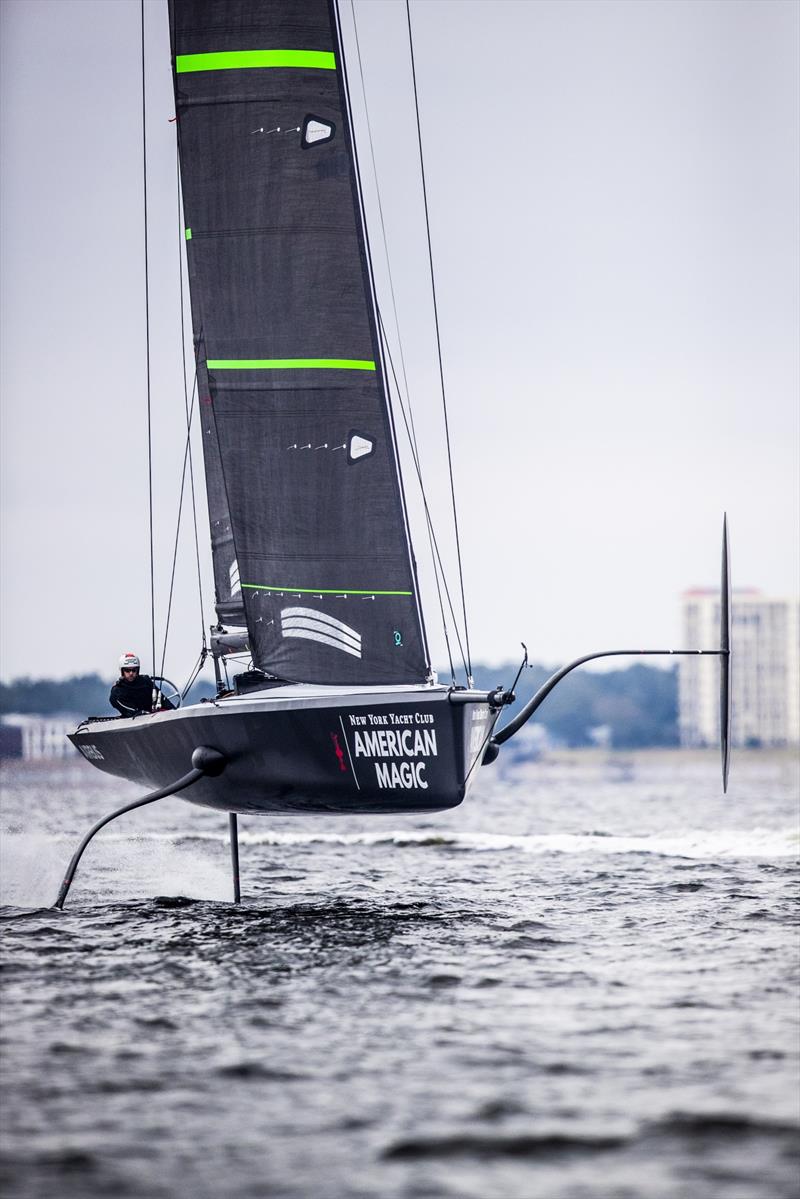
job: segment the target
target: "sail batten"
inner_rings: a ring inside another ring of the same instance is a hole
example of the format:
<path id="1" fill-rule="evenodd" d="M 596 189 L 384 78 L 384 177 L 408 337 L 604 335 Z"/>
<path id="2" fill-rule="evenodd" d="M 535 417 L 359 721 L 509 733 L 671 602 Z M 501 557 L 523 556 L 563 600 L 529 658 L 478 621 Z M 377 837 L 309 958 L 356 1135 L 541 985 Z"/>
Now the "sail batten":
<path id="1" fill-rule="evenodd" d="M 218 614 L 243 612 L 256 667 L 284 678 L 319 683 L 414 683 L 429 674 L 358 195 L 334 10 L 329 0 L 169 0 L 187 255 L 197 358 Z"/>

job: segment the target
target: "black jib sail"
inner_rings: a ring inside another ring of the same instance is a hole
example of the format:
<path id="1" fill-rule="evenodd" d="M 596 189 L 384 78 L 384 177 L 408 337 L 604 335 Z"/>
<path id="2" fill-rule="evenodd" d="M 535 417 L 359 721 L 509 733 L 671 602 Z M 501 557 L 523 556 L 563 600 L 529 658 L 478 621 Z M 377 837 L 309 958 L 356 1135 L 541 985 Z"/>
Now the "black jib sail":
<path id="1" fill-rule="evenodd" d="M 323 683 L 410 683 L 426 679 L 429 669 L 382 365 L 354 165 L 334 6 L 325 0 L 170 0 L 169 9 L 189 272 L 219 617 L 233 622 L 242 602 L 256 666 L 283 679 Z"/>

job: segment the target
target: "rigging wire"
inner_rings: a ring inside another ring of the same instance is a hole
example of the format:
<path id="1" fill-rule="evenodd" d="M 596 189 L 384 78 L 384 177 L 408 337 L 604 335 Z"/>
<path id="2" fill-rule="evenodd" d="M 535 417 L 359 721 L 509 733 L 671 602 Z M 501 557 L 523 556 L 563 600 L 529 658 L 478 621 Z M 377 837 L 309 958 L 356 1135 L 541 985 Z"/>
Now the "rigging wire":
<path id="1" fill-rule="evenodd" d="M 169 631 L 176 570 L 186 477 L 187 471 L 187 462 L 190 458 L 191 446 L 191 421 L 194 409 L 196 393 L 196 377 L 193 389 L 191 408 L 188 415 L 187 434 L 184 453 L 178 511 L 173 553 L 169 593 L 160 673 L 163 677 Z M 202 644 L 205 651 L 205 637 Z"/>
<path id="2" fill-rule="evenodd" d="M 349 126 L 351 148 L 356 187 L 358 214 L 361 222 L 367 270 L 372 299 L 377 317 L 377 296 L 369 237 L 358 153 L 356 142 L 344 46 L 339 0 L 334 0 L 333 6 L 341 72 L 340 76 L 343 101 L 343 114 Z M 386 408 L 388 415 L 391 437 L 391 444 L 396 460 L 398 488 L 410 565 L 414 582 L 414 598 L 425 660 L 430 671 L 431 660 L 426 631 L 421 605 L 415 557 L 411 540 L 409 520 L 402 476 L 402 468 L 392 406 L 388 402 Z M 377 354 L 381 377 L 388 392 L 384 355 L 384 343 L 376 326 Z"/>
<path id="3" fill-rule="evenodd" d="M 180 331 L 186 435 L 167 610 L 161 659 L 160 674 L 163 678 L 169 634 L 188 461 L 201 624 L 201 653 L 183 693 L 184 697 L 202 667 L 208 654 L 204 623 L 204 607 L 191 436 L 191 430 L 197 387 L 197 376 L 195 371 L 190 405 L 188 390 L 185 341 L 185 307 L 183 277 L 180 171 L 180 158 L 176 139 L 176 158 L 179 292 L 180 298 Z M 145 294 L 147 383 L 148 476 L 149 480 L 149 517 L 152 657 L 154 674 L 156 669 L 154 535 L 152 469 L 151 368 L 150 342 L 148 221 L 147 186 L 146 83 L 145 22 L 144 0 L 141 1 L 142 131 L 143 159 Z"/>
<path id="4" fill-rule="evenodd" d="M 411 429 L 410 441 L 414 452 L 419 455 L 404 354 L 390 258 L 388 250 L 388 242 L 376 162 L 365 80 L 355 10 L 355 0 L 350 0 L 355 41 L 363 98 L 371 160 L 376 191 L 377 201 L 393 311 L 395 329 L 400 356 L 401 370 L 409 413 Z"/>
<path id="5" fill-rule="evenodd" d="M 385 353 L 390 366 L 400 409 L 411 447 L 412 460 L 414 464 L 422 497 L 431 552 L 434 577 L 452 684 L 456 686 L 456 677 L 442 592 L 443 585 L 446 594 L 461 657 L 466 669 L 466 664 L 452 602 L 428 504 L 416 445 L 413 439 L 413 417 L 408 400 L 408 416 L 399 384 L 380 309 L 378 307 L 378 317 L 384 344 Z"/>
<path id="6" fill-rule="evenodd" d="M 446 580 L 435 540 L 433 526 L 424 486 L 404 354 L 385 222 L 374 147 L 363 64 L 360 48 L 354 0 L 350 0 L 352 19 L 374 181 L 394 319 L 394 324 L 399 352 L 404 391 L 400 389 L 387 335 L 379 305 L 376 304 L 385 353 L 391 368 L 421 491 L 425 510 L 429 543 L 444 635 L 452 680 L 455 685 L 455 675 L 445 612 L 438 571 L 442 569 L 442 580 L 447 590 Z M 408 409 L 408 417 L 403 407 L 403 395 Z M 455 619 L 451 602 L 450 608 L 455 624 Z"/>
<path id="7" fill-rule="evenodd" d="M 488 729 L 472 762 L 464 778 L 464 784 L 466 784 L 479 762 L 482 763 L 485 750 L 493 735 L 496 722 L 496 720 L 492 720 L 489 724 Z M 525 643 L 521 643 L 524 652 L 523 657 L 514 680 L 509 690 L 513 696 L 520 678 L 525 668 L 529 665 L 528 658 L 528 651 Z"/>
<path id="8" fill-rule="evenodd" d="M 181 700 L 185 699 L 201 671 L 206 659 L 208 655 L 208 648 L 204 645 L 188 679 L 181 692 Z"/>
<path id="9" fill-rule="evenodd" d="M 184 407 L 186 419 L 186 433 L 177 518 L 160 673 L 163 677 L 170 625 L 187 470 L 188 462 L 189 473 L 201 624 L 201 650 L 199 662 L 184 690 L 184 696 L 202 667 L 208 652 L 204 624 L 204 608 L 198 530 L 196 495 L 194 484 L 193 461 L 191 434 L 198 384 L 197 371 L 195 367 L 190 404 L 188 388 L 185 337 L 185 313 L 182 248 L 185 242 L 182 219 L 180 177 L 180 154 L 176 137 L 176 177 L 180 322 Z"/>
<path id="10" fill-rule="evenodd" d="M 453 623 L 453 629 L 464 666 L 466 671 L 467 665 L 457 621 L 431 513 L 429 508 L 418 456 L 415 451 L 416 447 L 412 443 L 412 458 L 416 471 L 422 497 L 424 511 L 433 549 L 434 574 L 443 620 L 443 627 L 451 674 L 455 686 L 455 675 L 449 637 L 449 632 L 445 617 L 440 582 L 444 589 Z M 410 440 L 409 422 L 390 349 L 387 344 L 386 351 L 396 390 L 401 413 Z M 378 314 L 382 333 L 386 340 L 386 333 L 380 310 Z"/>
<path id="11" fill-rule="evenodd" d="M 192 407 L 190 409 L 187 376 L 185 322 L 185 307 L 183 273 L 183 249 L 185 242 L 183 227 L 181 201 L 180 154 L 176 127 L 176 183 L 177 205 L 179 287 L 180 303 L 180 320 L 184 406 L 186 416 L 189 459 L 189 468 L 193 523 L 201 628 L 201 642 L 203 650 L 207 649 L 205 629 L 205 613 L 199 544 L 197 506 L 194 477 L 192 448 L 190 434 L 195 393 L 198 380 L 195 366 L 192 394 Z"/>
<path id="12" fill-rule="evenodd" d="M 151 372 L 150 335 L 148 217 L 147 186 L 146 82 L 145 57 L 145 0 L 141 0 L 141 63 L 142 119 L 144 256 L 145 291 L 146 380 L 149 522 L 150 601 L 151 611 L 151 657 L 154 673 L 156 662 L 155 597 L 153 489 L 152 468 Z"/>
<path id="13" fill-rule="evenodd" d="M 468 678 L 471 684 L 472 673 L 462 560 L 449 427 L 437 301 L 428 204 L 422 141 L 410 8 L 410 0 L 406 0 L 406 12 L 415 106 L 418 144 L 426 227 L 439 370 L 446 441 L 453 517 L 462 605 L 468 670 Z"/>

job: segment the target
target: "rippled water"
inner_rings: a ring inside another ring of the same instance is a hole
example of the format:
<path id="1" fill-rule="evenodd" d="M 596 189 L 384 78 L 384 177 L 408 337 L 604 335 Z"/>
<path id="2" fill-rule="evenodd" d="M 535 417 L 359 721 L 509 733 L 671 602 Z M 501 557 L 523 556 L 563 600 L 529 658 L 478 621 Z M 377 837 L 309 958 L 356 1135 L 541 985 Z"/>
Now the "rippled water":
<path id="1" fill-rule="evenodd" d="M 715 758 L 661 754 L 632 757 L 577 756 L 512 771 L 497 762 L 462 809 L 435 817 L 240 817 L 243 905 L 232 905 L 225 818 L 173 798 L 122 817 L 89 846 L 63 914 L 49 909 L 76 841 L 95 819 L 139 793 L 80 762 L 6 768 L 3 795 L 3 1186 L 8 1197 L 144 1196 L 461 1199 L 795 1199 L 798 1192 L 797 766 L 790 758 L 740 754 L 727 800 L 720 797 Z"/>

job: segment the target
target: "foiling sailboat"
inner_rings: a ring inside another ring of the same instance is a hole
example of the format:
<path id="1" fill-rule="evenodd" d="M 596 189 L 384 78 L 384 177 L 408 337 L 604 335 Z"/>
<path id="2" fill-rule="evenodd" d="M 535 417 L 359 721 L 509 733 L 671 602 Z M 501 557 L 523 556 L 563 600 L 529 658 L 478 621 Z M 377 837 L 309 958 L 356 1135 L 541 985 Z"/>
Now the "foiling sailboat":
<path id="1" fill-rule="evenodd" d="M 149 716 L 87 719 L 69 739 L 100 770 L 158 789 L 104 819 L 88 833 L 71 864 L 57 903 L 62 905 L 84 847 L 99 828 L 121 812 L 169 794 L 230 813 L 237 899 L 236 813 L 289 812 L 391 813 L 446 810 L 463 802 L 482 763 L 491 761 L 577 661 L 559 671 L 503 729 L 496 725 L 513 692 L 439 683 L 431 668 L 388 390 L 386 349 L 376 301 L 337 0 L 168 0 L 183 207 L 217 614 L 210 644 L 218 681 L 217 698 Z M 723 772 L 727 778 L 730 660 L 727 537 L 724 532 L 721 645 L 712 649 L 647 652 L 708 653 L 720 656 Z M 228 654 L 249 651 L 251 664 L 228 684 L 220 667 Z"/>

